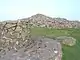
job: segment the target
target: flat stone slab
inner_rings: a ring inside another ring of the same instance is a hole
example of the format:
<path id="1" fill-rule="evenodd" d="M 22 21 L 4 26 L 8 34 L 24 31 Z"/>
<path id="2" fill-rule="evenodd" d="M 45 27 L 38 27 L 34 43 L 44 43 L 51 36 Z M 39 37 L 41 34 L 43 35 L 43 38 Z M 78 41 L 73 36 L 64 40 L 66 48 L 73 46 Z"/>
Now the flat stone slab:
<path id="1" fill-rule="evenodd" d="M 56 40 L 55 40 L 48 38 L 43 38 L 39 37 L 37 38 L 33 38 L 33 40 L 34 42 L 29 45 L 30 46 L 24 47 L 22 48 L 17 51 L 13 50 L 13 49 L 9 51 L 7 50 L 4 52 L 0 52 L 0 60 L 61 60 L 62 55 L 61 44 Z M 3 53 L 4 53 L 4 54 L 3 55 Z"/>

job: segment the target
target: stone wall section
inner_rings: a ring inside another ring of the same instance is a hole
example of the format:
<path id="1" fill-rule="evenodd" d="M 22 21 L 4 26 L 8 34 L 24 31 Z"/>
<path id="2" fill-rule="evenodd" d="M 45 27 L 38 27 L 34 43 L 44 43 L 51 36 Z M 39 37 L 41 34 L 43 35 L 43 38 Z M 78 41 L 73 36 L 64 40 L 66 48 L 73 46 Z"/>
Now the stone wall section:
<path id="1" fill-rule="evenodd" d="M 27 45 L 28 40 L 29 42 L 30 36 L 30 31 L 31 33 L 29 26 L 30 28 L 29 21 L 22 21 L 24 20 L 20 21 L 22 20 L 18 20 L 16 21 L 12 21 L 0 22 L 0 50 L 5 49 L 3 48 L 8 48 L 10 50 L 11 49 L 15 49 L 15 50 L 19 49 L 23 46 Z"/>

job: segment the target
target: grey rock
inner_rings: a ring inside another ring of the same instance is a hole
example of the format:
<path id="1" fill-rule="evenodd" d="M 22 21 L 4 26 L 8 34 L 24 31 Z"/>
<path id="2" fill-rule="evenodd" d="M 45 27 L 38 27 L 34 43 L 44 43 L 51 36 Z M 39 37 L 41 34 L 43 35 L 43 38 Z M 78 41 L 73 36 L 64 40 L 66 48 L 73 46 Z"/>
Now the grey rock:
<path id="1" fill-rule="evenodd" d="M 50 59 L 55 60 L 57 58 L 59 60 L 61 60 L 62 56 L 61 44 L 56 40 L 51 39 L 47 38 L 44 38 L 38 37 L 34 39 L 33 37 L 34 42 L 35 43 L 33 43 L 27 47 L 26 48 L 24 47 L 18 50 L 18 52 L 16 52 L 13 50 L 12 50 L 8 52 L 7 51 L 5 55 L 0 55 L 4 57 L 2 58 L 1 56 L 0 60 L 52 60 Z M 28 50 L 24 52 L 25 49 L 26 49 Z M 60 58 L 59 59 L 59 57 L 60 57 Z"/>

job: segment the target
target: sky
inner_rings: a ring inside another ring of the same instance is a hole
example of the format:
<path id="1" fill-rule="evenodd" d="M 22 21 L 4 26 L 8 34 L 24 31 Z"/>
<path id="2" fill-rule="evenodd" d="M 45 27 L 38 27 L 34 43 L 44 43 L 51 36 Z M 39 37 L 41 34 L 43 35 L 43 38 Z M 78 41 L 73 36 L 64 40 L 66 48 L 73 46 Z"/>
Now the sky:
<path id="1" fill-rule="evenodd" d="M 70 20 L 80 20 L 80 0 L 0 0 L 0 21 L 7 20 L 13 20 L 22 18 L 26 18 L 36 14 L 38 13 L 46 15 L 52 17 L 57 17 L 66 18 Z"/>

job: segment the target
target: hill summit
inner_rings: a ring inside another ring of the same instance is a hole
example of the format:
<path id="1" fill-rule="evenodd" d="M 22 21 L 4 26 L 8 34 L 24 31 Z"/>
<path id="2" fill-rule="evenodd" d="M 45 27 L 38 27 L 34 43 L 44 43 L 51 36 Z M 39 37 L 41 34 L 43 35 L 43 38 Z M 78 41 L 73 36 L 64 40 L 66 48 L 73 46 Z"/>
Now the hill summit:
<path id="1" fill-rule="evenodd" d="M 31 24 L 34 26 L 39 27 L 43 27 L 56 28 L 80 28 L 80 22 L 78 21 L 71 21 L 64 18 L 55 18 L 49 17 L 45 15 L 41 14 L 38 14 L 34 15 L 30 17 L 21 19 L 21 20 L 25 20 L 26 21 L 30 20 Z"/>

